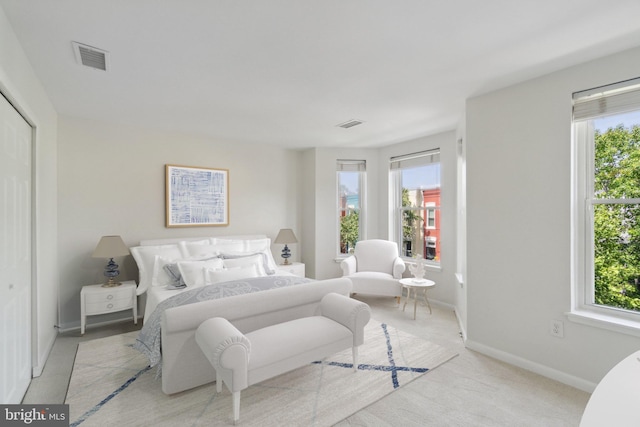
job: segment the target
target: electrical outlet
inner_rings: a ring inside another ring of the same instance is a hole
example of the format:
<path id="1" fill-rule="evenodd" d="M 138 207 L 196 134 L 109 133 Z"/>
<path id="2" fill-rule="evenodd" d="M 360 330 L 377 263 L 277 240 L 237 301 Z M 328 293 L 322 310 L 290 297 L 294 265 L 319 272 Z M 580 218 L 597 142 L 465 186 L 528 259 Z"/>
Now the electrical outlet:
<path id="1" fill-rule="evenodd" d="M 563 338 L 564 337 L 564 333 L 563 322 L 560 320 L 555 320 L 555 319 L 551 321 L 551 327 L 550 331 L 551 335 L 559 338 Z"/>

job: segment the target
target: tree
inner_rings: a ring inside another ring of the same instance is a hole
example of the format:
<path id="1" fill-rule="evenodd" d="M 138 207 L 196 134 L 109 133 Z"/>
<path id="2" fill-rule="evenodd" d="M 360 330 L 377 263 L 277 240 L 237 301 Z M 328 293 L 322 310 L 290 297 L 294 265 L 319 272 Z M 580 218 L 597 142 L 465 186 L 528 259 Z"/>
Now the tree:
<path id="1" fill-rule="evenodd" d="M 594 262 L 595 284 L 595 303 L 632 310 L 640 311 L 640 291 L 638 282 L 640 278 L 640 204 L 595 204 L 594 209 Z M 640 126 L 636 125 L 630 128 L 619 125 L 602 133 L 596 129 L 595 136 L 594 194 L 595 199 L 621 199 L 640 198 Z"/>
<path id="2" fill-rule="evenodd" d="M 408 241 L 412 241 L 415 233 L 415 223 L 424 220 L 416 211 L 408 209 L 404 209 L 403 212 L 403 240 Z M 414 206 L 409 197 L 409 190 L 403 187 L 402 192 L 402 208 Z"/>
<path id="3" fill-rule="evenodd" d="M 354 248 L 359 238 L 359 211 L 354 211 L 349 212 L 340 218 L 340 241 L 341 253 L 348 253 L 349 248 Z"/>

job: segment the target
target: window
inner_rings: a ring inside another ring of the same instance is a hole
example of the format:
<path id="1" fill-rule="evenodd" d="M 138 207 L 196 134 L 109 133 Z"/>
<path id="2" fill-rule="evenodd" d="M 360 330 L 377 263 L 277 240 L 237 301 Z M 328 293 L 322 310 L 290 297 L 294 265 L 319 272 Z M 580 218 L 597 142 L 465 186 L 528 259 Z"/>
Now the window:
<path id="1" fill-rule="evenodd" d="M 338 186 L 337 190 L 338 198 L 338 223 L 339 243 L 338 254 L 343 255 L 350 254 L 355 247 L 356 242 L 364 238 L 364 221 L 365 217 L 364 206 L 364 194 L 366 167 L 366 162 L 363 160 L 337 160 L 337 180 Z"/>
<path id="2" fill-rule="evenodd" d="M 574 140 L 577 157 L 574 173 L 576 186 L 577 206 L 574 216 L 576 235 L 576 277 L 575 292 L 576 308 L 623 319 L 640 320 L 640 79 L 634 80 L 574 94 Z"/>
<path id="3" fill-rule="evenodd" d="M 393 210 L 392 231 L 393 238 L 398 243 L 402 257 L 415 257 L 420 256 L 436 265 L 440 264 L 440 231 L 441 227 L 440 204 L 441 195 L 440 174 L 440 154 L 438 149 L 390 158 L 390 171 L 391 205 Z"/>
<path id="4" fill-rule="evenodd" d="M 426 228 L 429 229 L 434 229 L 436 228 L 436 224 L 435 213 L 436 212 L 435 207 L 436 206 L 434 202 L 429 202 L 424 204 L 427 209 L 426 214 L 427 214 L 426 223 Z"/>

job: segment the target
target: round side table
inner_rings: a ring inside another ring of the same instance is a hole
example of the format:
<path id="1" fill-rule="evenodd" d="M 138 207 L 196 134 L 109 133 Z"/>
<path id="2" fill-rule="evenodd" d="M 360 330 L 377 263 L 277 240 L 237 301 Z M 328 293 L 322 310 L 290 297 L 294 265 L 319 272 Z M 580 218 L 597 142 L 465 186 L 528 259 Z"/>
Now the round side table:
<path id="1" fill-rule="evenodd" d="M 407 294 L 405 302 L 403 306 L 403 311 L 405 310 L 407 303 L 411 297 L 412 292 L 413 293 L 414 305 L 414 321 L 416 318 L 416 314 L 418 298 L 418 291 L 421 290 L 423 298 L 426 304 L 429 309 L 430 315 L 432 312 L 431 307 L 427 297 L 427 290 L 435 286 L 435 282 L 427 279 L 406 278 L 399 281 L 402 286 L 407 289 Z"/>

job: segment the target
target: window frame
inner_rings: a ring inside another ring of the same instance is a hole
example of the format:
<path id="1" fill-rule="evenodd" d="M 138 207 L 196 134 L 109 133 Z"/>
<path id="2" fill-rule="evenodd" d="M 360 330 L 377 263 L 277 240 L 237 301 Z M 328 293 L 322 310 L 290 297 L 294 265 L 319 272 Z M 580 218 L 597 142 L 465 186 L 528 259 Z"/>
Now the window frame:
<path id="1" fill-rule="evenodd" d="M 435 202 L 426 202 L 425 205 L 425 228 L 428 229 L 433 230 L 437 229 L 436 214 L 436 210 L 437 208 Z M 434 224 L 430 225 L 431 221 Z"/>
<path id="2" fill-rule="evenodd" d="M 358 194 L 359 214 L 358 241 L 366 239 L 366 160 L 337 159 L 336 164 L 336 202 L 337 224 L 336 228 L 337 232 L 337 244 L 336 249 L 338 258 L 345 258 L 351 255 L 349 252 L 345 253 L 341 253 L 341 221 L 343 209 L 340 203 L 341 193 L 340 195 L 341 185 L 340 174 L 344 172 L 358 173 Z"/>
<path id="3" fill-rule="evenodd" d="M 640 111 L 640 102 L 634 103 L 624 92 L 625 88 L 640 85 L 640 79 L 635 79 L 580 92 L 574 94 L 574 110 L 572 124 L 572 186 L 573 198 L 572 209 L 572 281 L 572 309 L 567 315 L 570 320 L 584 324 L 640 337 L 640 312 L 595 303 L 595 260 L 594 256 L 595 244 L 594 206 L 601 204 L 640 204 L 640 198 L 626 199 L 609 199 L 595 196 L 595 149 L 594 145 L 595 135 L 594 119 L 634 111 Z M 621 102 L 620 90 L 625 99 Z M 636 91 L 640 95 L 640 86 Z M 611 102 L 607 110 L 607 101 Z M 613 102 L 606 98 L 613 97 Z M 595 105 L 599 101 L 600 106 Z"/>
<path id="4" fill-rule="evenodd" d="M 422 206 L 418 206 L 402 207 L 402 170 L 407 169 L 424 166 L 431 164 L 441 164 L 440 158 L 441 148 L 437 148 L 399 156 L 390 157 L 389 185 L 390 227 L 390 240 L 396 242 L 401 258 L 410 263 L 413 257 L 404 256 L 403 245 L 403 212 L 410 211 L 418 212 L 419 216 L 424 220 L 426 225 L 428 210 L 434 211 L 434 228 L 424 226 L 423 228 L 427 230 L 433 230 L 437 228 L 435 211 L 442 209 L 441 202 L 439 207 L 430 201 Z M 425 258 L 426 253 L 422 253 L 424 261 L 426 267 L 433 270 L 441 270 L 441 259 L 435 260 Z M 427 236 L 425 236 L 423 241 L 426 247 Z M 440 169 L 440 182 L 442 178 L 442 173 Z M 440 183 L 440 191 L 442 191 L 442 187 Z"/>

